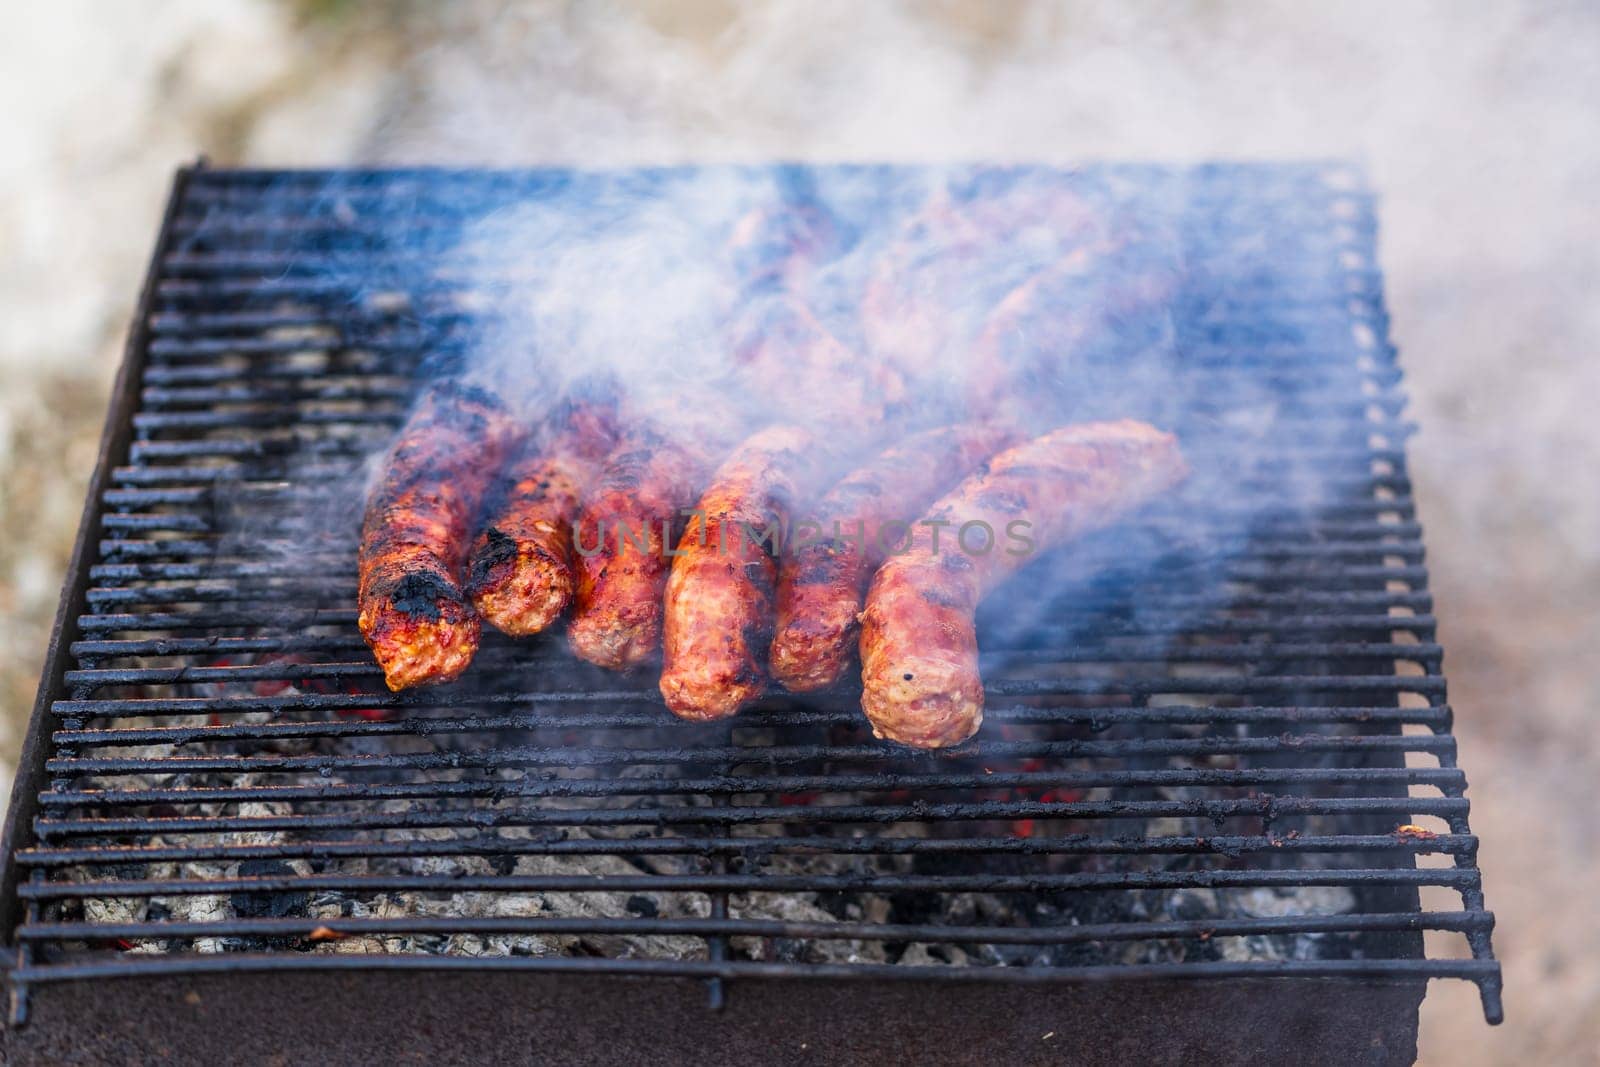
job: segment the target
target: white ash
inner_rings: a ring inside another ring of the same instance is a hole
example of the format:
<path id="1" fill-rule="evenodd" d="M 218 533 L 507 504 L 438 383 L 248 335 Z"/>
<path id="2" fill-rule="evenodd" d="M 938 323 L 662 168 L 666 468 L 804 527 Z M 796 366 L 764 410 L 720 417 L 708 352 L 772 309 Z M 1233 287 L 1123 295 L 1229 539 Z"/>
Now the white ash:
<path id="1" fill-rule="evenodd" d="M 699 891 L 416 892 L 394 891 L 96 897 L 59 906 L 59 916 L 97 923 L 160 922 L 214 923 L 266 915 L 315 921 L 320 937 L 136 939 L 126 951 L 211 953 L 266 949 L 337 954 L 519 955 L 700 960 L 709 957 L 705 938 L 670 934 L 381 932 L 340 929 L 351 921 L 420 918 L 703 919 L 711 914 L 710 897 Z M 338 810 L 326 804 L 255 801 L 181 805 L 183 815 L 240 818 L 239 831 L 151 836 L 152 847 L 282 846 L 291 849 L 301 841 L 464 842 L 461 854 L 254 861 L 125 864 L 117 878 L 221 880 L 265 874 L 359 876 L 391 874 L 434 877 L 682 875 L 738 866 L 692 854 L 539 854 L 540 843 L 553 831 L 567 840 L 624 841 L 639 835 L 638 827 L 521 826 L 287 833 L 246 829 L 248 819 Z M 802 923 L 929 924 L 1006 927 L 1347 913 L 1360 905 L 1347 888 L 1311 888 L 1018 894 L 978 892 L 902 895 L 868 892 L 733 892 L 725 911 L 733 919 Z M 728 939 L 731 959 L 953 966 L 1164 962 L 1197 959 L 1314 959 L 1351 952 L 1341 935 L 1296 934 L 1183 941 L 1113 941 L 1059 945 L 996 945 L 740 936 Z M 514 811 L 535 805 L 515 794 L 523 782 L 697 776 L 704 769 L 625 766 L 564 768 L 552 776 L 540 769 L 443 767 L 426 774 L 435 782 L 503 781 L 509 792 L 499 799 L 366 801 L 357 810 L 373 813 Z M 447 734 L 252 741 L 243 754 L 384 754 L 493 751 L 506 745 L 558 745 L 567 741 L 553 730 L 514 735 Z M 925 856 L 770 851 L 753 860 L 766 875 L 823 876 L 928 873 Z M 1012 857 L 977 854 L 966 861 L 966 873 L 1004 872 L 1009 862 L 1051 872 L 1183 869 L 1194 860 L 1171 856 Z M 331 779 L 315 774 L 197 772 L 83 779 L 82 788 L 251 788 Z M 537 797 L 539 811 L 715 806 L 709 796 Z M 932 824 L 913 821 L 871 827 L 884 836 L 1004 835 L 1022 828 L 1003 823 Z M 1154 818 L 1118 825 L 1115 832 L 1157 837 L 1214 833 L 1194 819 Z M 1040 836 L 1107 831 L 1091 821 L 1040 820 L 1025 831 Z M 638 732 L 585 730 L 585 740 L 594 746 L 642 744 Z M 793 830 L 781 823 L 739 824 L 736 835 L 782 841 Z M 786 743 L 774 732 L 742 728 L 741 741 L 756 762 L 764 744 Z M 1221 799 L 1217 790 L 1171 786 L 1149 795 L 1172 800 Z M 71 868 L 60 876 L 79 882 L 107 878 L 104 868 Z M 124 720 L 119 726 L 206 724 L 200 719 Z M 1334 831 L 1337 820 L 1300 818 L 1303 833 Z M 170 756 L 170 746 L 117 748 L 120 755 Z M 828 794 L 828 803 L 882 803 L 876 795 Z M 821 823 L 799 832 L 850 837 L 854 829 Z M 505 843 L 504 855 L 475 855 L 467 851 L 489 839 Z M 648 831 L 653 840 L 710 831 L 666 827 Z M 740 798 L 740 804 L 777 805 L 789 798 L 755 794 Z M 1013 740 L 1039 736 L 1050 727 L 1010 727 Z M 1082 790 L 1077 800 L 1115 799 L 1114 790 Z M 1217 760 L 1172 760 L 1170 766 L 1217 766 Z M 403 775 L 380 772 L 354 780 L 401 781 Z M 273 722 L 268 713 L 251 713 L 231 721 Z M 1299 853 L 1295 865 L 1318 866 L 1323 858 Z M 1204 736 L 1205 727 L 1179 727 L 1176 736 Z M 948 856 L 933 870 L 950 874 Z"/>

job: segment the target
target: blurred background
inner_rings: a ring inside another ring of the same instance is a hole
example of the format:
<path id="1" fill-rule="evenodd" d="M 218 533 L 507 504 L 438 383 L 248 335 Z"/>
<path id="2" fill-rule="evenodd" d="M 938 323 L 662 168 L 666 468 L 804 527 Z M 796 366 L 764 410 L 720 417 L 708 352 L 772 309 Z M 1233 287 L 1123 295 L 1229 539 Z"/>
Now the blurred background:
<path id="1" fill-rule="evenodd" d="M 466 163 L 763 160 L 1033 160 L 1351 157 L 1364 162 L 1380 195 L 1382 265 L 1420 434 L 1411 448 L 1461 746 L 1506 984 L 1507 1024 L 1486 1029 L 1471 984 L 1435 983 L 1422 1010 L 1424 1063 L 1600 1062 L 1600 952 L 1596 708 L 1600 700 L 1600 471 L 1600 209 L 1600 4 L 1580 3 L 1034 3 L 1020 0 L 902 3 L 676 0 L 523 3 L 313 0 L 168 0 L 134 5 L 57 0 L 0 5 L 0 658 L 0 774 L 9 779 L 30 707 L 123 336 L 173 168 L 203 153 L 219 164 Z"/>

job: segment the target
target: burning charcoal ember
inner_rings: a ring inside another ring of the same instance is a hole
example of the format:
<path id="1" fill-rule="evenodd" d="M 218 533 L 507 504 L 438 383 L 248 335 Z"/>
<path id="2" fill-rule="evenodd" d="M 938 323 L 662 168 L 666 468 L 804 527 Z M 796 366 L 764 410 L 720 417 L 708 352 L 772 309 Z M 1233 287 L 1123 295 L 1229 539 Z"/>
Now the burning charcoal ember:
<path id="1" fill-rule="evenodd" d="M 186 899 L 182 905 L 176 905 L 172 908 L 175 919 L 181 916 L 181 921 L 204 923 L 220 923 L 235 916 L 227 897 L 220 895 L 196 895 Z M 228 951 L 231 939 L 220 937 L 200 937 L 193 940 L 193 951 L 203 954 Z"/>
<path id="2" fill-rule="evenodd" d="M 269 893 L 235 893 L 228 899 L 234 914 L 241 917 L 280 918 L 302 914 L 309 899 L 308 894 L 300 892 L 273 892 Z M 274 860 L 247 860 L 238 865 L 237 876 L 241 878 L 290 876 L 297 873 L 289 864 Z"/>

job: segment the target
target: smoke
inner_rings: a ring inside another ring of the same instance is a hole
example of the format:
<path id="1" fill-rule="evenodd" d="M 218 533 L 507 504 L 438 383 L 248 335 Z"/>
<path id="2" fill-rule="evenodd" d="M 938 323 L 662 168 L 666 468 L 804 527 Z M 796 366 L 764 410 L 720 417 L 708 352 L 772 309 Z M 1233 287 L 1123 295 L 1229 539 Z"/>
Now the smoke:
<path id="1" fill-rule="evenodd" d="M 1581 749 L 1584 676 L 1557 604 L 1592 588 L 1600 508 L 1564 480 L 1527 473 L 1581 468 L 1596 455 L 1586 407 L 1592 390 L 1551 388 L 1576 371 L 1592 382 L 1593 312 L 1595 217 L 1586 200 L 1600 175 L 1594 123 L 1596 18 L 1593 5 L 1301 4 L 994 3 L 457 4 L 404 73 L 413 90 L 395 102 L 367 154 L 384 161 L 612 166 L 728 162 L 877 160 L 945 164 L 955 161 L 1353 157 L 1365 159 L 1385 199 L 1384 258 L 1406 365 L 1416 382 L 1423 430 L 1412 468 L 1441 491 L 1425 502 L 1439 584 L 1481 591 L 1483 626 L 1514 646 L 1455 661 L 1491 663 L 1482 672 L 1532 676 L 1479 705 L 1549 706 L 1571 730 L 1562 751 Z M 539 237 L 550 218 L 531 221 L 523 271 L 552 244 L 567 248 L 560 274 L 584 284 L 528 295 L 479 365 L 504 386 L 538 385 L 531 402 L 569 385 L 586 361 L 652 371 L 630 389 L 673 380 L 725 393 L 720 354 L 701 346 L 651 343 L 630 364 L 621 326 L 634 321 L 650 339 L 694 335 L 707 321 L 683 313 L 718 303 L 710 239 L 734 212 L 706 202 L 676 216 L 708 225 L 674 226 L 678 203 L 626 210 L 643 257 L 613 256 L 603 233 Z M 1141 414 L 1167 426 L 1181 409 L 1197 472 L 1187 497 L 1222 505 L 1252 476 L 1276 488 L 1252 497 L 1257 525 L 1271 521 L 1267 498 L 1307 512 L 1338 493 L 1308 448 L 1296 453 L 1272 428 L 1308 387 L 1262 377 L 1221 398 L 1164 366 L 1159 336 L 1140 376 L 1103 359 L 1064 368 L 1048 392 L 1076 404 L 1071 414 Z M 1118 583 L 1095 569 L 1109 558 L 1151 582 L 1174 540 L 1125 533 L 1102 541 L 1057 601 L 1084 604 Z M 1230 542 L 1213 529 L 1183 530 L 1200 556 L 1226 557 Z M 1546 577 L 1546 591 L 1486 585 L 1518 569 Z M 1506 658 L 1533 644 L 1547 647 L 1525 672 L 1501 669 Z M 641 295 L 687 292 L 688 300 L 639 301 Z M 1583 1014 L 1554 1012 L 1552 1027 Z"/>
<path id="2" fill-rule="evenodd" d="M 1082 551 L 1041 561 L 988 613 L 986 647 L 1024 649 L 1090 632 L 1120 611 L 1123 624 L 1171 635 L 1227 606 L 1229 566 L 1266 521 L 1315 513 L 1340 491 L 1322 454 L 1352 432 L 1349 422 L 1301 423 L 1328 384 L 1296 363 L 1309 342 L 1350 345 L 1336 248 L 1277 251 L 1284 231 L 1330 229 L 1329 218 L 1304 214 L 1294 196 L 1327 193 L 1321 167 L 1274 179 L 1269 171 L 1094 165 L 1077 168 L 935 164 L 735 166 L 561 170 L 435 189 L 429 219 L 443 210 L 460 224 L 447 239 L 417 217 L 408 198 L 383 222 L 397 271 L 379 279 L 346 278 L 362 307 L 401 293 L 429 293 L 433 311 L 411 307 L 422 324 L 443 308 L 472 322 L 463 347 L 432 360 L 428 369 L 493 390 L 531 426 L 574 394 L 619 396 L 627 424 L 645 421 L 716 458 L 752 429 L 782 421 L 811 427 L 831 450 L 830 479 L 870 459 L 884 444 L 924 426 L 997 414 L 1034 434 L 1071 421 L 1136 417 L 1178 433 L 1195 472 L 1184 495 L 1156 519 L 1092 541 Z M 326 189 L 333 210 L 362 187 Z M 349 524 L 341 507 L 321 519 Z"/>
<path id="3" fill-rule="evenodd" d="M 720 347 L 709 342 L 719 331 L 719 311 L 725 304 L 726 273 L 717 269 L 717 241 L 724 239 L 722 198 L 739 196 L 742 190 L 725 176 L 709 176 L 702 182 L 627 173 L 574 175 L 556 192 L 509 209 L 473 226 L 457 255 L 474 259 L 476 276 L 502 282 L 496 324 L 472 358 L 472 375 L 533 414 L 584 380 L 623 384 L 638 402 L 648 405 L 675 389 L 692 386 L 714 393 L 728 389 L 730 365 Z"/>
<path id="4" fill-rule="evenodd" d="M 1382 165 L 1425 119 L 1445 111 L 1425 80 L 1442 67 L 1438 49 L 1422 49 L 1430 16 L 1385 23 L 1393 45 L 1374 44 L 1377 7 L 1303 33 L 1298 5 L 1192 8 L 1179 20 L 1162 7 L 1131 4 L 857 5 L 465 4 L 421 16 L 410 37 L 429 42 L 403 65 L 407 91 L 371 138 L 370 156 L 392 162 L 579 165 L 471 224 L 454 248 L 433 257 L 440 271 L 473 281 L 485 301 L 466 369 L 534 417 L 562 394 L 596 381 L 618 387 L 633 408 L 679 432 L 730 439 L 764 421 L 809 421 L 831 435 L 880 381 L 863 381 L 864 370 L 889 366 L 905 380 L 889 422 L 904 429 L 968 414 L 976 389 L 970 335 L 926 333 L 905 359 L 860 319 L 859 306 L 909 219 L 940 199 L 971 196 L 972 172 L 958 160 L 1076 162 L 1112 158 L 1369 155 Z M 1247 478 L 1265 479 L 1256 514 L 1224 533 L 1188 531 L 1196 549 L 1226 556 L 1245 533 L 1275 513 L 1316 511 L 1337 491 L 1313 441 L 1286 448 L 1279 416 L 1305 406 L 1312 383 L 1274 374 L 1266 356 L 1220 398 L 1194 366 L 1198 321 L 1227 318 L 1226 307 L 1174 307 L 1177 281 L 1199 270 L 1183 233 L 1191 192 L 1181 181 L 1140 182 L 1111 166 L 1023 178 L 1069 189 L 1086 200 L 1100 233 L 1073 237 L 1098 252 L 1048 293 L 1052 306 L 1087 310 L 1094 321 L 1017 375 L 1008 412 L 1036 428 L 1071 419 L 1132 415 L 1178 430 L 1200 455 L 1190 493 L 1220 501 Z M 805 308 L 845 352 L 841 375 L 808 374 L 803 360 L 751 374 L 736 349 L 771 294 L 742 292 L 729 234 L 745 214 L 820 205 L 834 231 L 800 284 Z M 976 309 L 1063 248 L 1031 245 L 1024 234 L 960 264 L 967 289 L 932 278 L 936 301 Z M 766 163 L 790 159 L 907 161 L 915 168 L 771 169 Z M 1513 15 L 1451 11 L 1478 42 L 1515 26 Z M 1415 48 L 1414 65 L 1392 62 Z"/>

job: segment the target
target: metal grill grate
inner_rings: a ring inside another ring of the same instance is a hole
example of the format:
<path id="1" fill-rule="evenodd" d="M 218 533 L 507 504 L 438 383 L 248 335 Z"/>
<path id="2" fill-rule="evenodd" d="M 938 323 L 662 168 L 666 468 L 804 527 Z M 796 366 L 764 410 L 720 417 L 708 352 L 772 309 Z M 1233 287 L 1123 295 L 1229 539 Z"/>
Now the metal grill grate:
<path id="1" fill-rule="evenodd" d="M 351 496 L 361 463 L 402 417 L 418 373 L 471 346 L 486 317 L 461 294 L 493 295 L 496 279 L 459 260 L 431 268 L 467 224 L 580 177 L 566 173 L 185 171 L 179 178 L 140 310 L 58 635 L 12 806 L 6 885 L 18 1020 L 34 983 L 183 971 L 419 967 L 514 968 L 705 977 L 709 982 L 805 976 L 1041 982 L 1140 977 L 1453 976 L 1477 982 L 1490 1021 L 1500 1020 L 1499 985 L 1455 745 L 1403 448 L 1408 429 L 1375 261 L 1372 197 L 1346 167 L 1220 165 L 1194 168 L 1100 167 L 1089 173 L 1128 200 L 1171 204 L 1185 268 L 1172 326 L 1181 411 L 1150 395 L 1139 414 L 1178 428 L 1199 474 L 1185 497 L 1054 562 L 1049 582 L 1023 581 L 985 611 L 987 727 L 973 745 L 917 756 L 872 742 L 849 695 L 803 703 L 774 698 L 728 725 L 695 727 L 666 715 L 650 681 L 580 670 L 555 639 L 519 647 L 491 638 L 466 683 L 422 693 L 387 694 L 354 628 Z M 1422 932 L 1442 931 L 1471 951 L 1459 958 L 1424 954 Z M 805 917 L 760 910 L 762 893 L 803 897 Z M 1430 886 L 1459 896 L 1449 911 L 1420 906 Z M 513 914 L 511 897 L 564 904 Z M 624 898 L 627 914 L 582 901 Z"/>

